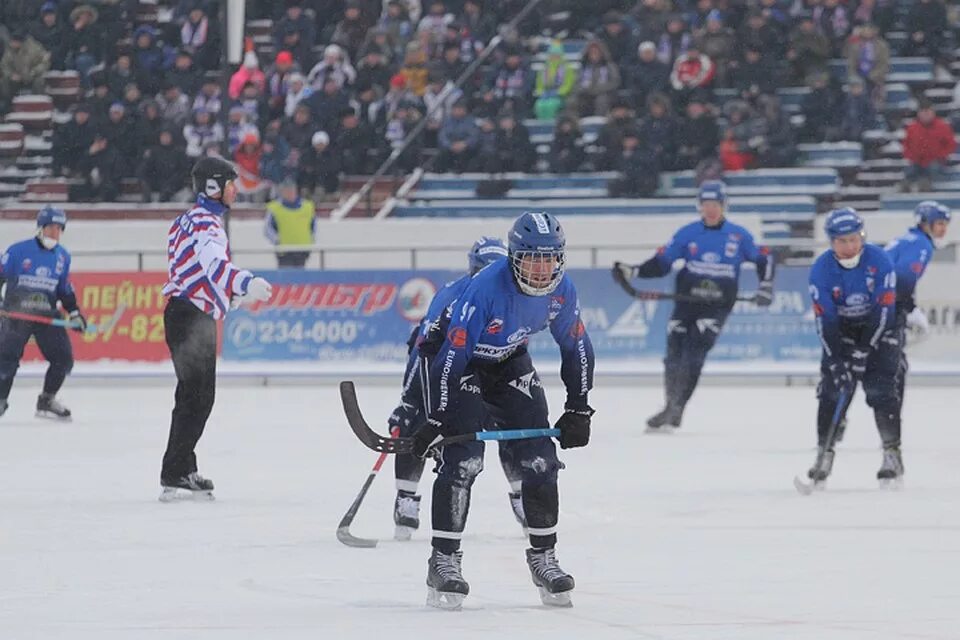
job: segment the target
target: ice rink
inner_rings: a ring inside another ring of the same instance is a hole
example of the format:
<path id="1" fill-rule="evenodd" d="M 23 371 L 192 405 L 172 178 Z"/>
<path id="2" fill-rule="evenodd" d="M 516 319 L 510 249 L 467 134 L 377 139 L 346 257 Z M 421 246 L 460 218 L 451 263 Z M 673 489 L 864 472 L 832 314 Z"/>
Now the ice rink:
<path id="1" fill-rule="evenodd" d="M 578 580 L 572 610 L 542 607 L 524 562 L 525 542 L 507 507 L 507 487 L 490 444 L 486 470 L 476 485 L 464 546 L 464 572 L 472 591 L 461 613 L 424 608 L 428 525 L 410 543 L 385 542 L 374 550 L 346 548 L 335 540 L 335 526 L 357 493 L 376 456 L 355 440 L 343 419 L 335 387 L 223 387 L 199 452 L 201 471 L 217 482 L 216 503 L 158 503 L 158 464 L 166 441 L 173 386 L 91 388 L 68 384 L 61 396 L 77 416 L 72 424 L 55 424 L 33 418 L 37 382 L 17 381 L 0 435 L 0 639 L 373 639 L 587 638 L 726 639 L 954 639 L 960 637 L 960 484 L 956 394 L 951 388 L 909 388 L 905 418 L 906 490 L 881 493 L 873 476 L 882 460 L 872 419 L 859 395 L 828 491 L 801 498 L 791 481 L 813 461 L 815 400 L 812 387 L 702 387 L 695 396 L 679 434 L 645 436 L 640 425 L 660 404 L 660 389 L 601 385 L 590 397 L 597 410 L 591 446 L 563 453 L 559 560 Z M 389 537 L 392 533 L 392 466 L 377 479 L 352 529 L 358 536 Z M 367 419 L 380 429 L 397 398 L 397 386 L 357 386 Z M 558 385 L 547 385 L 553 408 L 563 403 Z M 429 497 L 429 473 L 421 486 Z"/>

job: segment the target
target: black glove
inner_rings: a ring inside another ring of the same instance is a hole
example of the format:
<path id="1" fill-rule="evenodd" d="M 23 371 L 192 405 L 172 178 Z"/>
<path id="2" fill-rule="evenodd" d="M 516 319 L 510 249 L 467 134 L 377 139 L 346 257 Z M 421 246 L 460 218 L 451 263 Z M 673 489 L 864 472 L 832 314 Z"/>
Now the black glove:
<path id="1" fill-rule="evenodd" d="M 402 432 L 407 432 L 407 430 L 419 414 L 419 408 L 406 402 L 401 399 L 401 404 L 397 406 L 387 421 L 390 430 L 398 429 Z"/>
<path id="2" fill-rule="evenodd" d="M 425 459 L 434 455 L 435 451 L 433 447 L 443 438 L 442 431 L 442 423 L 434 418 L 428 418 L 426 423 L 417 430 L 413 436 L 413 445 L 412 454 L 418 458 Z"/>
<path id="3" fill-rule="evenodd" d="M 87 328 L 87 322 L 79 310 L 74 310 L 69 313 L 69 320 L 72 325 L 70 328 L 75 331 L 82 333 L 86 332 Z"/>
<path id="4" fill-rule="evenodd" d="M 773 300 L 773 283 L 769 281 L 762 281 L 760 284 L 754 297 L 754 303 L 761 307 L 767 307 L 771 305 Z"/>
<path id="5" fill-rule="evenodd" d="M 588 444 L 590 436 L 590 423 L 594 410 L 588 407 L 584 409 L 567 409 L 554 426 L 561 431 L 559 441 L 562 449 L 581 447 Z"/>
<path id="6" fill-rule="evenodd" d="M 867 362 L 869 355 L 869 350 L 857 349 L 850 354 L 849 368 L 852 376 L 855 380 L 861 380 L 865 372 Z"/>
<path id="7" fill-rule="evenodd" d="M 854 383 L 854 379 L 849 366 L 846 362 L 838 359 L 830 362 L 828 366 L 828 370 L 832 378 L 833 383 L 836 389 L 840 391 L 848 391 L 853 389 Z"/>

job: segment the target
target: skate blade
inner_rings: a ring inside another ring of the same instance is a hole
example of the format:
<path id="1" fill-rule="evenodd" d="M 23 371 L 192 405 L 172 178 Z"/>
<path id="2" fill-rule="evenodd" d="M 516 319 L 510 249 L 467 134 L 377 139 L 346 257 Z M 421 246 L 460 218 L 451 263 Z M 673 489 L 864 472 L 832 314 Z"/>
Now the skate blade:
<path id="1" fill-rule="evenodd" d="M 671 434 L 675 432 L 680 427 L 673 427 L 665 425 L 664 427 L 653 427 L 647 426 L 643 433 L 650 434 Z"/>
<path id="2" fill-rule="evenodd" d="M 200 502 L 207 501 L 215 501 L 212 491 L 192 491 L 178 488 L 164 487 L 158 501 L 166 503 L 180 501 L 196 501 Z"/>
<path id="3" fill-rule="evenodd" d="M 47 411 L 38 411 L 35 413 L 35 417 L 50 420 L 67 423 L 72 422 L 72 416 L 60 416 L 55 413 Z"/>
<path id="4" fill-rule="evenodd" d="M 571 595 L 572 591 L 567 591 L 556 593 L 551 593 L 543 587 L 538 587 L 538 589 L 542 603 L 547 606 L 568 608 L 573 606 Z"/>
<path id="5" fill-rule="evenodd" d="M 462 604 L 466 596 L 465 594 L 446 592 L 440 592 L 433 588 L 428 587 L 427 599 L 426 604 L 431 607 L 437 608 L 443 610 L 455 611 L 462 609 Z"/>
<path id="6" fill-rule="evenodd" d="M 415 529 L 410 527 L 401 525 L 396 525 L 394 533 L 394 540 L 401 541 L 411 541 L 413 533 Z"/>
<path id="7" fill-rule="evenodd" d="M 794 481 L 794 485 L 797 491 L 803 495 L 810 495 L 816 491 L 824 491 L 826 488 L 826 480 L 811 481 L 807 482 L 803 480 L 800 476 L 795 476 Z"/>
<path id="8" fill-rule="evenodd" d="M 891 491 L 900 491 L 904 489 L 903 477 L 902 476 L 895 478 L 885 478 L 878 481 L 880 490 Z"/>

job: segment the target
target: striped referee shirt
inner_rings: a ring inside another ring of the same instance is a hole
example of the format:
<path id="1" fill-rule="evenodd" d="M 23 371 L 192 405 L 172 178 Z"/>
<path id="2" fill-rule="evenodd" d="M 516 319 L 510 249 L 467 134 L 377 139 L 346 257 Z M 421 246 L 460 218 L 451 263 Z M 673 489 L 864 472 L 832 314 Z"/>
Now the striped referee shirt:
<path id="1" fill-rule="evenodd" d="M 226 314 L 232 295 L 245 295 L 253 275 L 250 271 L 240 269 L 231 262 L 228 239 L 222 225 L 222 216 L 226 209 L 224 205 L 201 194 L 198 198 L 195 206 L 177 218 L 171 226 L 168 235 L 168 281 L 162 291 L 164 295 L 186 298 L 201 310 L 218 320 Z"/>

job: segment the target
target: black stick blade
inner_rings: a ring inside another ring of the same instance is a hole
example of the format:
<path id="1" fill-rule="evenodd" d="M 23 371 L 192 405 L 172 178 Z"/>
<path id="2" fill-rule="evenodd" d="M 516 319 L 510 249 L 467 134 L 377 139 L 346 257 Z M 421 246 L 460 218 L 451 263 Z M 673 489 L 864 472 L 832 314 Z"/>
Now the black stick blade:
<path id="1" fill-rule="evenodd" d="M 354 383 L 350 381 L 341 381 L 340 386 L 341 399 L 347 419 L 352 431 L 363 444 L 374 451 L 390 453 L 409 453 L 412 449 L 412 438 L 392 438 L 380 435 L 373 431 L 366 422 L 359 407 Z"/>

